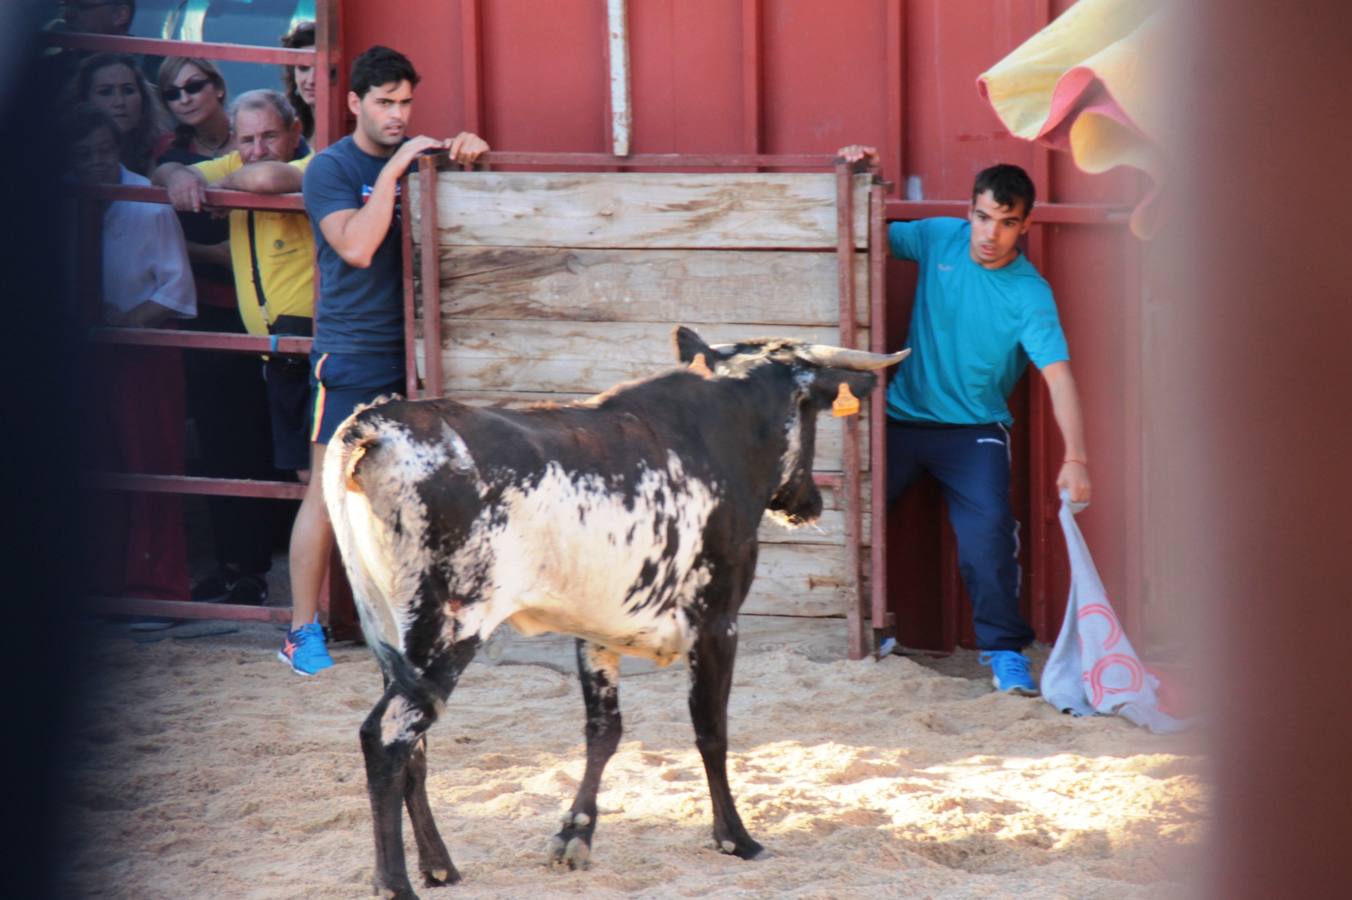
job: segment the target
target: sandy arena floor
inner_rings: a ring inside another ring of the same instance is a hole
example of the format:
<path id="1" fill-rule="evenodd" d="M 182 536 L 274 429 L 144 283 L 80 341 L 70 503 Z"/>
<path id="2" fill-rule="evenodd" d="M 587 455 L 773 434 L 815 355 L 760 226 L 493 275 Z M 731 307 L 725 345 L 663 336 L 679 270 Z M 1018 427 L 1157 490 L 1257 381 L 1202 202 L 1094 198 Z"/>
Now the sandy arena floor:
<path id="1" fill-rule="evenodd" d="M 743 820 L 774 857 L 749 864 L 711 850 L 708 792 L 687 716 L 685 667 L 632 666 L 620 688 L 626 736 L 606 772 L 591 869 L 568 873 L 545 865 L 545 846 L 581 775 L 583 710 L 567 640 L 509 640 L 471 666 L 430 737 L 428 795 L 464 882 L 452 888 L 420 889 L 423 897 L 914 897 L 1159 898 L 1185 896 L 1207 826 L 1211 793 L 1194 737 L 1157 737 L 1116 718 L 1070 719 L 1040 700 L 995 695 L 962 654 L 938 666 L 907 658 L 846 662 L 842 623 L 746 619 L 730 709 L 730 776 Z M 281 634 L 271 627 L 198 623 L 159 633 L 159 640 L 138 644 L 110 626 L 96 651 L 102 675 L 76 742 L 74 833 L 65 884 L 71 897 L 355 898 L 371 896 L 372 842 L 357 728 L 380 692 L 380 677 L 365 647 L 338 645 L 335 668 L 314 679 L 297 678 L 274 659 Z M 409 866 L 417 859 L 406 824 Z"/>

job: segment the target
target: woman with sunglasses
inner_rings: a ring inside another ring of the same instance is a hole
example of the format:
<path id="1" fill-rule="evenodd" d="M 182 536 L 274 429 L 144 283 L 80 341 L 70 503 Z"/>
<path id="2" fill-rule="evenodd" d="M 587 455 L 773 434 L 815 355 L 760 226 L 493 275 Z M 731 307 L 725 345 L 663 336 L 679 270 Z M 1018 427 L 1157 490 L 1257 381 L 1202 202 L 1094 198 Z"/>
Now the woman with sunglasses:
<path id="1" fill-rule="evenodd" d="M 157 78 L 160 97 L 176 122 L 174 131 L 162 137 L 153 151 L 156 165 L 171 162 L 188 165 L 224 155 L 233 149 L 230 121 L 225 106 L 226 84 L 217 67 L 210 60 L 188 57 L 167 57 L 161 65 Z M 227 219 L 201 213 L 178 213 L 185 234 L 198 290 L 199 306 L 211 308 L 218 315 L 238 320 L 228 246 L 229 228 Z M 210 330 L 237 330 L 230 328 L 214 328 Z M 202 318 L 213 318 L 212 312 Z"/>
<path id="2" fill-rule="evenodd" d="M 141 74 L 135 58 L 127 54 L 98 53 L 84 59 L 79 66 L 74 84 L 74 99 L 76 103 L 87 103 L 110 114 L 119 131 L 120 163 L 128 169 L 140 175 L 149 175 L 152 150 L 158 137 L 164 132 L 162 111 L 149 86 Z"/>
<path id="3" fill-rule="evenodd" d="M 302 126 L 302 134 L 308 143 L 313 141 L 315 122 L 314 110 L 316 93 L 315 70 L 313 66 L 298 66 L 283 66 L 282 75 L 285 95 L 295 110 Z M 279 40 L 284 48 L 297 49 L 313 47 L 315 43 L 315 23 L 311 21 L 300 21 Z"/>
<path id="4" fill-rule="evenodd" d="M 217 67 L 209 60 L 189 57 L 169 57 L 164 60 L 158 72 L 158 86 L 161 98 L 177 124 L 169 147 L 197 156 L 198 160 L 219 157 L 233 149 L 230 123 L 225 106 L 227 91 L 224 79 Z"/>

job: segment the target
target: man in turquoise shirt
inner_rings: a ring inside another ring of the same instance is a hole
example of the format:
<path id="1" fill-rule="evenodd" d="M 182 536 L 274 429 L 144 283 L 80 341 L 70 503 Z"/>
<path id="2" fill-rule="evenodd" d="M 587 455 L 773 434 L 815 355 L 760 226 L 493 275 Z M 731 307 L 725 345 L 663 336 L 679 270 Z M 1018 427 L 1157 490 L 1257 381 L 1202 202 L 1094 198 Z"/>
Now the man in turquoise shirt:
<path id="1" fill-rule="evenodd" d="M 930 472 L 942 486 L 958 545 L 960 571 L 972 601 L 974 627 L 982 662 L 993 668 L 993 681 L 999 690 L 1026 695 L 1037 694 L 1023 650 L 1035 635 L 1018 610 L 1018 527 L 1010 503 L 1009 394 L 1030 360 L 1040 369 L 1047 384 L 1066 453 L 1055 483 L 1075 501 L 1089 501 L 1090 486 L 1080 404 L 1051 288 L 1016 246 L 1029 227 L 1036 191 L 1027 174 L 1017 166 L 1002 164 L 981 171 L 975 181 L 967 220 L 943 218 L 891 223 L 887 236 L 893 256 L 918 262 L 919 272 L 909 336 L 912 354 L 888 389 L 887 469 L 889 506 L 922 472 Z M 877 156 L 874 148 L 849 146 L 839 152 L 848 161 Z"/>

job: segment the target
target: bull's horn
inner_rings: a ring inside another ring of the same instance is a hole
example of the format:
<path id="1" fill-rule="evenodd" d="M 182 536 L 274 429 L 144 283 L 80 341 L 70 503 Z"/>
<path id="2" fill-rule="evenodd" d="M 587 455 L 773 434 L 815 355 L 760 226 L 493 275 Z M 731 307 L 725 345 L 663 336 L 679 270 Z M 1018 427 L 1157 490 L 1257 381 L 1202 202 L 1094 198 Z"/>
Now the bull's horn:
<path id="1" fill-rule="evenodd" d="M 806 344 L 798 350 L 798 355 L 808 361 L 818 365 L 864 371 L 880 369 L 898 363 L 911 353 L 909 348 L 890 354 L 879 354 L 866 351 L 816 344 Z"/>

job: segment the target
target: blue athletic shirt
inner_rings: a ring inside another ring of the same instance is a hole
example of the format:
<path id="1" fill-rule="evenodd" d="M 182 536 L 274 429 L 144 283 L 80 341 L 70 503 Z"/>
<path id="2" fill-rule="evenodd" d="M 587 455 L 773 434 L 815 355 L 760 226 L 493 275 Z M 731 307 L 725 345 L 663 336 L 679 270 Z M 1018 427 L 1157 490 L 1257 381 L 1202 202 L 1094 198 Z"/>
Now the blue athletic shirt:
<path id="1" fill-rule="evenodd" d="M 887 393 L 888 415 L 896 420 L 967 424 L 1013 423 L 1006 400 L 1030 359 L 1040 368 L 1070 358 L 1050 287 L 1022 253 L 1004 267 L 987 270 L 970 256 L 970 223 L 963 219 L 937 218 L 891 224 L 887 232 L 892 255 L 920 263 L 908 340 L 913 352 L 899 367 Z"/>
<path id="2" fill-rule="evenodd" d="M 361 269 L 348 265 L 323 237 L 319 222 L 336 211 L 362 208 L 389 158 L 372 156 L 362 151 L 349 135 L 313 157 L 305 173 L 302 192 L 314 235 L 320 279 L 314 342 L 315 350 L 322 353 L 402 353 L 404 342 L 400 216 L 400 201 L 398 197 L 390 229 L 374 255 L 369 268 Z"/>

